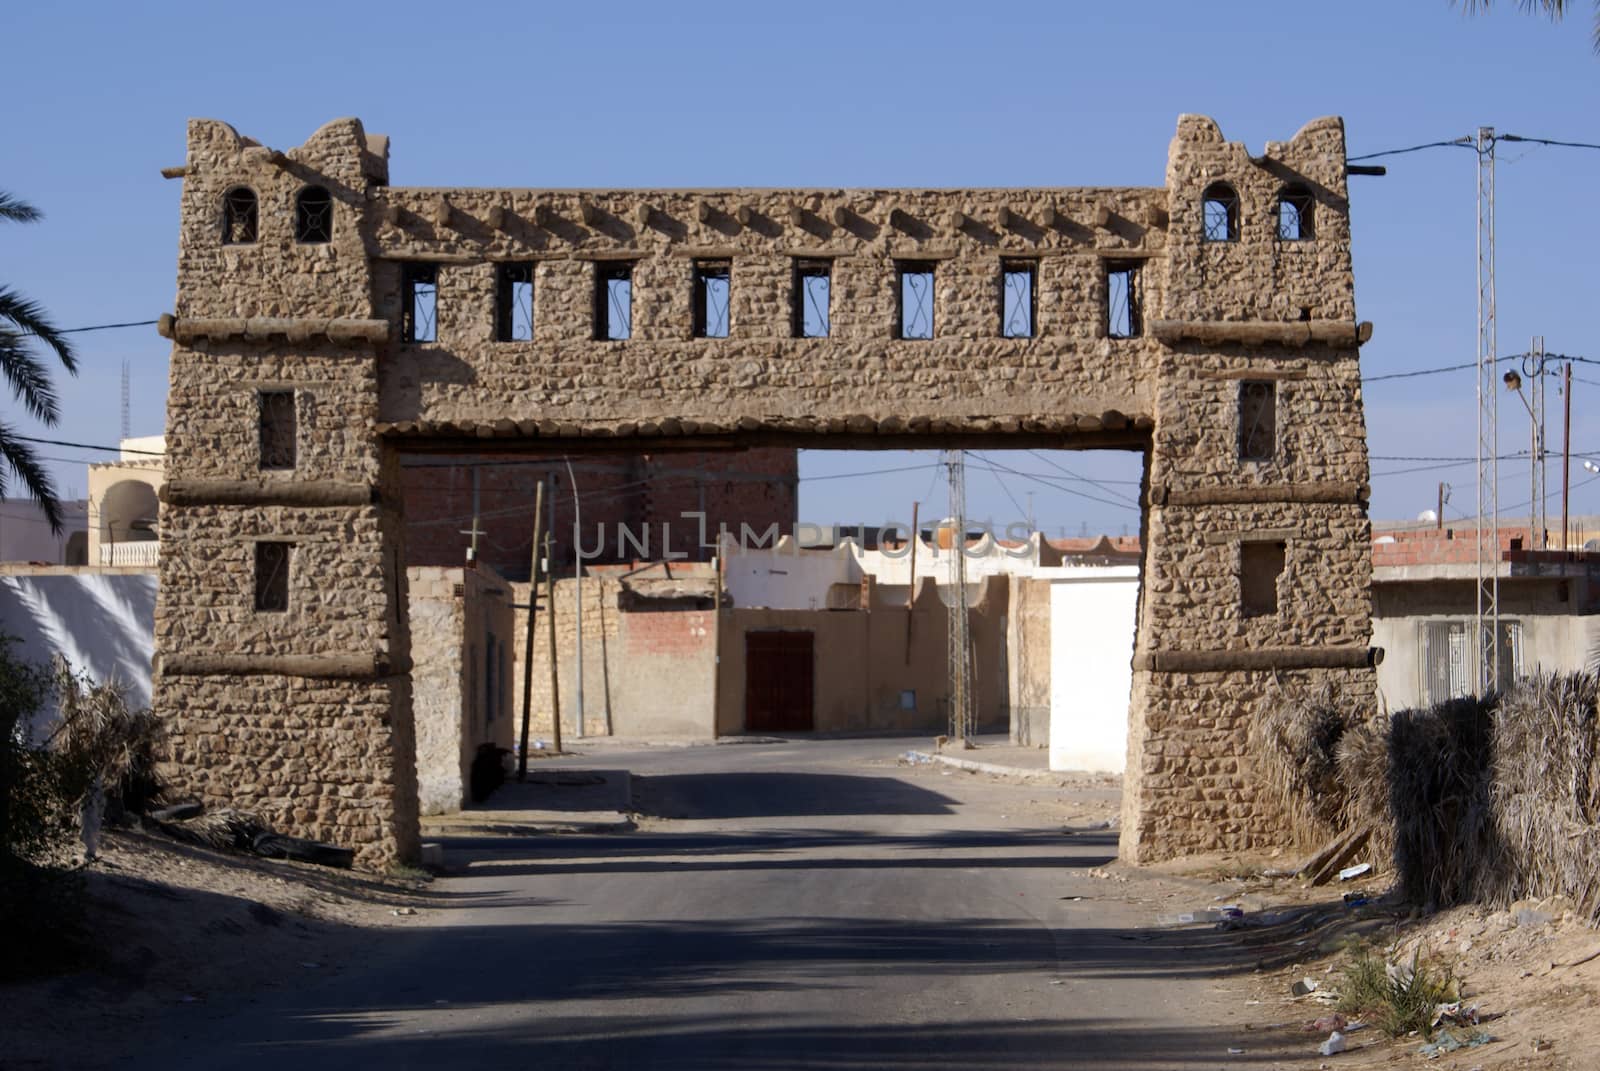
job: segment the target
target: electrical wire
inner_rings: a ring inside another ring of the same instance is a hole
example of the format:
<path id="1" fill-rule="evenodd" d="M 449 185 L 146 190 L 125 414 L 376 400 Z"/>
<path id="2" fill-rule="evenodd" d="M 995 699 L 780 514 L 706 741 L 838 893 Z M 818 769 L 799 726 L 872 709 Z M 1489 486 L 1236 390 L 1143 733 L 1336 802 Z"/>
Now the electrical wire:
<path id="1" fill-rule="evenodd" d="M 1399 149 L 1389 150 L 1351 157 L 1347 156 L 1347 163 L 1351 163 L 1384 157 L 1411 153 L 1435 147 L 1473 147 L 1475 141 L 1470 137 L 1463 137 L 1455 139 L 1430 142 Z"/>
<path id="2" fill-rule="evenodd" d="M 159 322 L 156 320 L 139 321 L 87 326 L 57 330 L 57 334 L 74 333 L 154 325 Z"/>
<path id="3" fill-rule="evenodd" d="M 1532 143 L 1550 146 L 1582 148 L 1600 150 L 1600 144 L 1549 139 L 1506 134 L 1496 136 L 1496 140 L 1515 142 Z"/>
<path id="4" fill-rule="evenodd" d="M 118 453 L 136 454 L 145 456 L 164 457 L 165 451 L 154 451 L 108 446 L 30 437 L 17 435 L 12 437 L 18 440 L 38 444 L 58 446 L 80 449 Z"/>

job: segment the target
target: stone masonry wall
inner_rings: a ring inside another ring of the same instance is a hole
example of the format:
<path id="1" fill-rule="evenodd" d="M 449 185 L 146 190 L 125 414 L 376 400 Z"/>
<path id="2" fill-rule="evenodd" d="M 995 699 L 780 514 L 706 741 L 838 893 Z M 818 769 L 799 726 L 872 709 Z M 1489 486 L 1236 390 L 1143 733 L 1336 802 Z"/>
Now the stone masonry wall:
<path id="1" fill-rule="evenodd" d="M 1271 819 L 1252 812 L 1238 718 L 1265 673 L 1336 674 L 1357 694 L 1371 687 L 1366 456 L 1357 348 L 1371 327 L 1356 324 L 1342 122 L 1324 118 L 1254 155 L 1204 117 L 1182 116 L 1169 149 L 1164 187 L 955 190 L 661 190 L 407 189 L 388 186 L 387 143 L 348 119 L 328 124 L 301 147 L 277 154 L 212 121 L 192 123 L 183 199 L 171 393 L 157 707 L 177 722 L 198 697 L 221 735 L 177 734 L 196 784 L 240 771 L 233 756 L 191 744 L 234 736 L 261 748 L 249 704 L 268 699 L 268 717 L 307 717 L 286 703 L 305 692 L 330 697 L 310 724 L 323 760 L 289 781 L 251 780 L 264 806 L 293 815 L 291 801 L 347 776 L 377 787 L 365 859 L 391 858 L 414 839 L 414 802 L 398 798 L 412 761 L 399 455 L 414 452 L 651 453 L 777 446 L 1104 445 L 1146 451 L 1143 575 L 1122 851 L 1134 860 L 1270 840 Z M 261 472 L 250 400 L 270 383 L 292 387 L 300 404 L 300 460 L 292 472 Z M 248 540 L 293 537 L 302 584 L 288 614 L 257 615 L 248 601 Z M 494 341 L 496 266 L 507 259 L 534 264 L 533 340 Z M 831 262 L 830 337 L 793 338 L 794 269 L 801 258 Z M 730 337 L 693 338 L 693 272 L 699 259 L 731 265 Z M 632 266 L 632 335 L 625 342 L 596 339 L 596 275 L 620 261 Z M 406 261 L 437 266 L 438 339 L 401 341 Z M 933 338 L 898 338 L 898 268 L 934 264 Z M 1276 440 L 1265 461 L 1239 456 L 1240 383 L 1271 383 Z M 1015 261 L 1035 266 L 1035 330 L 1026 338 L 1001 338 L 1002 270 Z M 1272 610 L 1245 617 L 1245 546 L 1283 544 Z M 1141 330 L 1132 338 L 1108 338 L 1107 271 L 1136 263 Z M 331 241 L 293 241 L 293 198 L 313 183 L 335 197 Z M 221 242 L 222 198 L 242 184 L 259 195 L 259 237 L 247 247 Z M 1238 229 L 1214 242 L 1201 233 L 1206 189 L 1229 183 Z M 1279 198 L 1309 197 L 1312 227 L 1286 239 L 1277 230 Z M 347 711 L 369 710 L 373 741 L 352 750 Z"/>

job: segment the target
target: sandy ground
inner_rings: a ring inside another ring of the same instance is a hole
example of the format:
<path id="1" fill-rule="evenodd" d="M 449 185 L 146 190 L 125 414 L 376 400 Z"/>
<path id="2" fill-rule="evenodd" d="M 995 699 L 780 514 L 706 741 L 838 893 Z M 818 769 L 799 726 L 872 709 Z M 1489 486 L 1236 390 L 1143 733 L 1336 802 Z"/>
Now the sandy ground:
<path id="1" fill-rule="evenodd" d="M 70 1066 L 73 1049 L 101 1052 L 116 1046 L 118 1037 L 172 1006 L 194 1005 L 293 986 L 309 974 L 339 971 L 388 928 L 406 925 L 435 899 L 427 883 L 212 852 L 137 833 L 112 831 L 105 834 L 99 858 L 83 869 L 90 940 L 89 965 L 71 973 L 42 976 L 0 988 L 0 1069 Z"/>

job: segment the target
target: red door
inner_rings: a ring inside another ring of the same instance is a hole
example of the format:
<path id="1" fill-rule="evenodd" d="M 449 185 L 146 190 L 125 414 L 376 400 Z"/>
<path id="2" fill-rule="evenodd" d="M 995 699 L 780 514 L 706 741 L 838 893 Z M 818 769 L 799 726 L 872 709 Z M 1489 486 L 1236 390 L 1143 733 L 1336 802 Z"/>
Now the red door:
<path id="1" fill-rule="evenodd" d="M 747 632 L 745 667 L 746 673 L 745 730 L 776 732 L 811 731 L 814 727 L 813 704 L 814 658 L 812 633 L 797 631 Z"/>

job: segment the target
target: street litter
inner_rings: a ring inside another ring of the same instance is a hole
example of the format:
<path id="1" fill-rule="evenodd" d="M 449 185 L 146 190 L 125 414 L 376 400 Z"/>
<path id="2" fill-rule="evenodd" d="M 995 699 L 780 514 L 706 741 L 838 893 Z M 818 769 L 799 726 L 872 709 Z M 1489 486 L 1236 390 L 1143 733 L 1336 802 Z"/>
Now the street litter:
<path id="1" fill-rule="evenodd" d="M 1480 1046 L 1498 1039 L 1481 1030 L 1470 1033 L 1449 1030 L 1441 1031 L 1438 1039 L 1419 1048 L 1419 1054 L 1429 1059 L 1434 1059 L 1460 1049 Z"/>
<path id="2" fill-rule="evenodd" d="M 1199 923 L 1214 923 L 1241 920 L 1244 913 L 1240 905 L 1224 905 L 1217 908 L 1208 908 L 1174 914 L 1157 915 L 1157 924 L 1166 927 L 1189 925 Z"/>
<path id="3" fill-rule="evenodd" d="M 1294 982 L 1290 989 L 1293 996 L 1304 996 L 1313 993 L 1319 989 L 1320 983 L 1314 979 L 1307 977 Z"/>
<path id="4" fill-rule="evenodd" d="M 1366 874 L 1372 870 L 1372 865 L 1369 863 L 1364 863 L 1342 869 L 1338 873 L 1338 877 L 1340 881 L 1347 881 Z"/>
<path id="5" fill-rule="evenodd" d="M 1337 1030 L 1332 1032 L 1328 1038 L 1319 1045 L 1318 1051 L 1320 1055 L 1329 1056 L 1348 1050 L 1348 1041 L 1343 1033 Z"/>
<path id="6" fill-rule="evenodd" d="M 900 763 L 910 765 L 919 765 L 930 764 L 934 761 L 930 755 L 914 750 L 908 750 L 899 757 Z"/>
<path id="7" fill-rule="evenodd" d="M 1229 1055 L 1244 1055 L 1246 1051 L 1243 1047 L 1231 1047 L 1227 1050 Z"/>
<path id="8" fill-rule="evenodd" d="M 1306 1033 L 1345 1032 L 1349 1026 L 1347 1018 L 1342 1014 L 1336 1013 L 1320 1017 L 1304 1028 Z"/>

